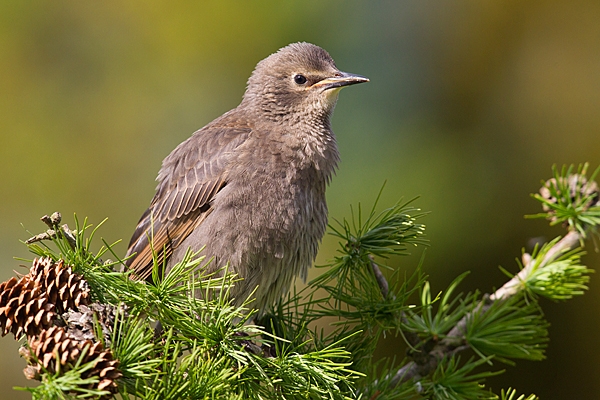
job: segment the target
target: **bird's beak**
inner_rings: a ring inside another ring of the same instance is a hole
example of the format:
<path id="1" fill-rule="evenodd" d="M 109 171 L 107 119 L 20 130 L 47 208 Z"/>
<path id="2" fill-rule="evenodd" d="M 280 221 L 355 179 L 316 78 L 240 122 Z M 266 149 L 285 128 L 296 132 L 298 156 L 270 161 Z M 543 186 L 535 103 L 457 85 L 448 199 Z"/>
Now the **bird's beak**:
<path id="1" fill-rule="evenodd" d="M 324 79 L 314 84 L 313 87 L 317 88 L 321 88 L 323 91 L 336 88 L 341 88 L 347 86 L 361 83 L 365 82 L 369 82 L 368 78 L 359 75 L 343 72 L 339 72 L 339 75 Z"/>

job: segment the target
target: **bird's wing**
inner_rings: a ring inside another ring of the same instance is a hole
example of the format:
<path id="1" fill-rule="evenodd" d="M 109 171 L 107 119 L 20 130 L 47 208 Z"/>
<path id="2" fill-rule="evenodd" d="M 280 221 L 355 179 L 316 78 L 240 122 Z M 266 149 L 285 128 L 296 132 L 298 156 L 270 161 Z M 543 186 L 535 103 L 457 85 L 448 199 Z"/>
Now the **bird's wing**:
<path id="1" fill-rule="evenodd" d="M 158 183 L 157 190 L 150 206 L 141 217 L 129 244 L 127 255 L 137 254 L 126 262 L 137 279 L 146 279 L 151 275 L 154 254 L 160 264 L 171 255 L 173 250 L 197 227 L 211 210 L 211 202 L 215 196 L 228 182 L 227 166 L 234 155 L 234 150 L 248 138 L 252 128 L 235 123 L 228 124 L 215 122 L 198 131 L 191 137 L 180 145 L 164 160 L 157 179 Z"/>

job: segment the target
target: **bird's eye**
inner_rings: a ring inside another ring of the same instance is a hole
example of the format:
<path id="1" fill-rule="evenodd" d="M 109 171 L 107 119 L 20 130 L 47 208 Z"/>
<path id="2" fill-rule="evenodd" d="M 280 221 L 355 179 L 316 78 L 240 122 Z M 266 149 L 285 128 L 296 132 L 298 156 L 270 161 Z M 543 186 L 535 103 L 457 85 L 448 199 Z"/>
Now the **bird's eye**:
<path id="1" fill-rule="evenodd" d="M 307 82 L 307 78 L 304 76 L 300 74 L 298 74 L 294 76 L 294 80 L 296 84 L 301 85 L 305 84 Z"/>

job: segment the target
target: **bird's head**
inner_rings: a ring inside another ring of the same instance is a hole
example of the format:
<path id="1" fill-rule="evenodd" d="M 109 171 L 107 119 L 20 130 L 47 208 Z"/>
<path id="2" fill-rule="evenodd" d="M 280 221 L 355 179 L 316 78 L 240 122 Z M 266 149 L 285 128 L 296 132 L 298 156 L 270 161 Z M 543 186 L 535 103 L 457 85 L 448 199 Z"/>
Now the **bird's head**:
<path id="1" fill-rule="evenodd" d="M 258 63 L 249 80 L 242 104 L 251 104 L 265 117 L 271 120 L 279 121 L 286 120 L 291 123 L 300 122 L 307 119 L 311 120 L 320 119 L 327 123 L 336 103 L 339 91 L 342 87 L 370 81 L 365 77 L 340 71 L 331 57 L 324 49 L 309 43 L 302 42 L 288 45 Z"/>

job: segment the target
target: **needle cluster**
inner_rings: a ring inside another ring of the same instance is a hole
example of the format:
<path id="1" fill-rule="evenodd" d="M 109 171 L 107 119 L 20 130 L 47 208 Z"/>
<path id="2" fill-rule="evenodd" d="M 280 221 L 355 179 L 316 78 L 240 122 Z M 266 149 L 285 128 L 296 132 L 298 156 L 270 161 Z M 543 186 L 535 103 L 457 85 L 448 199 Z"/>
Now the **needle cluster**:
<path id="1" fill-rule="evenodd" d="M 319 270 L 318 276 L 301 289 L 296 289 L 259 317 L 253 307 L 253 296 L 233 301 L 231 293 L 241 279 L 230 272 L 211 269 L 201 252 L 188 252 L 166 277 L 159 276 L 164 267 L 157 256 L 153 264 L 154 284 L 133 279 L 120 269 L 124 263 L 113 251 L 113 245 L 106 242 L 95 252 L 91 245 L 99 227 L 91 227 L 85 219 L 81 225 L 75 217 L 75 230 L 50 219 L 50 230 L 27 241 L 34 255 L 66 264 L 89 288 L 89 302 L 96 306 L 52 316 L 49 329 L 68 325 L 74 316 L 94 314 L 95 310 L 110 310 L 111 319 L 96 315 L 96 329 L 85 328 L 86 340 L 101 343 L 112 355 L 116 387 L 103 392 L 99 377 L 89 373 L 99 361 L 87 357 L 71 362 L 69 370 L 35 370 L 41 385 L 28 389 L 34 398 L 55 399 L 118 395 L 125 399 L 179 399 L 232 398 L 247 399 L 475 399 L 536 400 L 534 395 L 520 397 L 513 388 L 496 394 L 484 385 L 486 378 L 503 372 L 496 364 L 513 364 L 519 360 L 542 360 L 548 343 L 548 326 L 538 301 L 541 296 L 560 302 L 584 293 L 592 270 L 582 264 L 583 245 L 600 223 L 597 184 L 586 176 L 586 167 L 554 169 L 555 176 L 534 197 L 542 203 L 544 213 L 535 215 L 564 226 L 568 233 L 538 247 L 532 254 L 522 253 L 514 273 L 503 270 L 510 279 L 495 292 L 460 293 L 459 286 L 468 274 L 462 273 L 441 293 L 433 290 L 423 270 L 423 258 L 413 273 L 388 265 L 388 259 L 427 244 L 421 219 L 427 214 L 412 205 L 415 201 L 401 202 L 379 213 L 376 206 L 365 213 L 360 205 L 350 216 L 329 227 L 340 243 L 337 256 Z M 379 340 L 386 335 L 402 335 L 409 349 L 402 361 L 388 358 L 374 362 L 373 355 Z M 35 347 L 35 357 L 45 358 L 41 348 Z"/>

